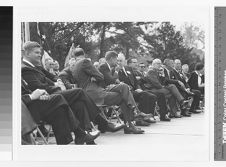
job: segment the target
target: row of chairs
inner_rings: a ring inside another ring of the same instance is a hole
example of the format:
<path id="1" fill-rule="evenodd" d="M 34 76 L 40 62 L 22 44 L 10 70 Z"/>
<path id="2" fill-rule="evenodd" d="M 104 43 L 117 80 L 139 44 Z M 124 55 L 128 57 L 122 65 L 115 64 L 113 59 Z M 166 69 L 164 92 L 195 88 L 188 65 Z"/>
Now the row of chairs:
<path id="1" fill-rule="evenodd" d="M 122 120 L 120 117 L 121 110 L 120 109 L 118 106 L 117 106 L 97 105 L 101 111 L 102 116 L 106 119 L 110 121 L 111 121 L 115 120 L 116 122 L 122 124 L 123 121 Z M 52 133 L 53 134 L 52 128 L 51 125 L 49 125 L 45 124 L 45 127 L 47 127 L 47 137 L 44 136 L 38 126 L 36 128 L 31 134 L 32 136 L 30 137 L 34 140 L 33 143 L 36 144 L 45 144 L 45 145 L 49 144 L 49 140 Z M 160 121 L 159 107 L 157 103 L 156 104 L 154 114 L 154 118 L 156 121 Z M 203 113 L 204 111 L 204 96 L 202 96 L 201 99 L 200 103 L 200 107 L 202 110 Z M 97 130 L 97 127 L 93 124 L 95 123 L 91 122 L 91 125 L 94 130 Z M 38 133 L 42 141 L 38 140 Z M 190 103 L 191 103 L 193 99 L 191 97 L 190 99 Z M 44 122 L 41 122 L 37 125 L 40 125 Z"/>

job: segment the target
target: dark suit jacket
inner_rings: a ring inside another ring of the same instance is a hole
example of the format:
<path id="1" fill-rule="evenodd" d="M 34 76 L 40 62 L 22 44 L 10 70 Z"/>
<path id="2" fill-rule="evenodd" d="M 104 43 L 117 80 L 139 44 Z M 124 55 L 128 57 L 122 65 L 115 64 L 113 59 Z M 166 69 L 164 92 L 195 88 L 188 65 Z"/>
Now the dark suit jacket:
<path id="1" fill-rule="evenodd" d="M 190 87 L 186 81 L 185 75 L 184 77 L 182 73 L 183 72 L 179 72 L 175 70 L 174 74 L 175 78 L 176 79 L 180 81 L 184 84 L 186 88 L 190 88 Z"/>
<path id="2" fill-rule="evenodd" d="M 192 72 L 190 77 L 188 81 L 188 83 L 192 90 L 193 89 L 199 90 L 198 83 L 198 75 L 195 71 L 193 72 Z"/>
<path id="3" fill-rule="evenodd" d="M 64 84 L 66 88 L 67 89 L 71 89 L 73 88 L 73 84 L 77 84 L 77 82 L 74 78 L 70 69 L 68 68 L 70 67 L 66 67 L 66 68 L 62 70 L 59 74 L 59 78 L 61 79 Z"/>
<path id="4" fill-rule="evenodd" d="M 22 62 L 22 75 L 23 79 L 27 82 L 28 86 L 28 88 L 32 91 L 36 90 L 37 88 L 41 89 L 45 89 L 49 94 L 53 94 L 51 93 L 61 90 L 60 88 L 55 86 L 54 84 L 55 80 L 56 82 L 55 77 L 51 77 L 54 75 L 50 75 L 50 73 L 43 69 L 35 67 L 33 67 L 27 63 L 26 62 Z"/>
<path id="5" fill-rule="evenodd" d="M 162 84 L 161 84 L 158 71 L 154 69 L 150 69 L 147 73 L 145 77 L 145 79 L 147 83 L 145 85 L 146 88 L 149 89 L 154 89 L 152 88 L 156 89 L 160 89 L 163 88 Z"/>
<path id="6" fill-rule="evenodd" d="M 100 64 L 99 71 L 103 74 L 104 78 L 104 82 L 102 82 L 102 87 L 104 87 L 104 88 L 109 85 L 111 84 L 115 84 L 117 79 L 119 79 L 117 78 L 119 77 L 114 75 L 114 70 L 111 71 L 108 66 L 107 63 L 105 63 L 101 65 Z"/>
<path id="7" fill-rule="evenodd" d="M 132 87 L 133 90 L 136 90 L 138 87 L 138 85 L 136 77 L 132 68 L 128 66 L 123 67 L 125 68 L 125 72 L 121 69 L 119 70 L 118 74 L 119 80 L 123 82 Z M 126 72 L 126 74 L 124 73 Z"/>
<path id="8" fill-rule="evenodd" d="M 67 111 L 67 112 L 71 127 L 72 130 L 79 125 L 79 122 L 72 112 L 68 107 L 69 107 L 67 101 L 60 95 L 50 95 L 50 100 L 31 100 L 30 96 L 28 95 L 32 93 L 32 92 L 29 88 L 29 86 L 27 82 L 22 79 L 21 81 L 22 103 L 22 107 L 24 103 L 24 105 L 28 108 L 32 117 L 36 123 L 38 123 L 47 117 L 48 117 L 54 113 L 57 108 L 62 107 L 69 109 Z M 21 112 L 25 115 L 22 115 L 23 120 L 24 119 L 28 119 L 26 120 L 30 122 L 25 123 L 24 126 L 34 125 L 34 124 L 27 114 L 23 111 Z M 25 127 L 21 127 L 27 130 L 26 131 L 31 128 Z M 25 109 L 24 106 L 21 110 Z"/>
<path id="9" fill-rule="evenodd" d="M 97 104 L 102 104 L 104 103 L 104 99 L 106 95 L 105 89 L 100 86 L 102 81 L 104 81 L 104 76 L 95 68 L 90 60 L 85 58 L 79 60 L 73 65 L 72 70 L 72 74 L 75 80 L 76 80 L 79 87 L 84 89 L 88 94 L 94 101 Z M 97 80 L 94 82 L 91 81 L 91 77 L 95 78 Z"/>
<path id="10" fill-rule="evenodd" d="M 175 71 L 172 69 L 168 69 L 169 71 L 169 75 L 166 69 L 164 67 L 164 72 L 165 76 L 163 81 L 164 85 L 173 84 L 177 84 L 178 83 L 175 76 Z"/>

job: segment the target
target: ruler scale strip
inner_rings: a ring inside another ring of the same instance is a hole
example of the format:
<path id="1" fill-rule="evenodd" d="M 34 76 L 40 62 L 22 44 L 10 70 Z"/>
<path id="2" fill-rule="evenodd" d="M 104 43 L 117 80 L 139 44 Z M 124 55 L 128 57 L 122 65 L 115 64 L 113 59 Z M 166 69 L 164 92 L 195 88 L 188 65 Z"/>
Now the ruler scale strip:
<path id="1" fill-rule="evenodd" d="M 226 160 L 226 7 L 215 7 L 215 20 L 214 25 L 215 23 L 214 42 L 214 55 L 215 61 L 214 66 L 215 70 L 214 74 L 215 79 L 214 88 L 215 86 L 214 93 L 215 91 L 214 96 L 215 101 L 214 108 L 215 106 L 214 117 L 214 159 L 217 161 Z"/>

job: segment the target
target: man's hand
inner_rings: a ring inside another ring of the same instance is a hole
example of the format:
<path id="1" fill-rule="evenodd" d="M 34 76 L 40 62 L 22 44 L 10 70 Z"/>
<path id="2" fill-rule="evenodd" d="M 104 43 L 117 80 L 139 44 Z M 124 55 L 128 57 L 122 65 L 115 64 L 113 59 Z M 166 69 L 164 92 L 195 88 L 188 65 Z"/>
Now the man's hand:
<path id="1" fill-rule="evenodd" d="M 56 83 L 55 81 L 55 86 L 60 87 L 62 91 L 65 90 L 66 90 L 66 88 L 63 82 L 61 81 L 63 80 L 58 79 Z"/>
<path id="2" fill-rule="evenodd" d="M 140 89 L 137 89 L 135 91 L 138 93 L 140 93 L 144 90 Z"/>
<path id="3" fill-rule="evenodd" d="M 42 95 L 38 98 L 41 100 L 49 100 L 50 98 L 50 96 L 45 94 L 43 95 Z"/>
<path id="4" fill-rule="evenodd" d="M 188 92 L 192 92 L 190 90 L 190 88 L 186 88 L 187 93 Z"/>
<path id="5" fill-rule="evenodd" d="M 96 78 L 92 77 L 91 78 L 91 82 L 96 82 Z"/>
<path id="6" fill-rule="evenodd" d="M 40 97 L 46 95 L 44 96 L 49 96 L 47 92 L 46 91 L 46 90 L 41 89 L 37 89 L 31 93 L 30 96 L 31 100 L 41 99 L 40 98 Z M 46 97 L 41 97 L 44 98 Z"/>
<path id="7" fill-rule="evenodd" d="M 115 82 L 117 83 L 115 84 L 117 84 L 121 83 L 120 82 L 119 78 L 118 80 L 117 78 Z"/>

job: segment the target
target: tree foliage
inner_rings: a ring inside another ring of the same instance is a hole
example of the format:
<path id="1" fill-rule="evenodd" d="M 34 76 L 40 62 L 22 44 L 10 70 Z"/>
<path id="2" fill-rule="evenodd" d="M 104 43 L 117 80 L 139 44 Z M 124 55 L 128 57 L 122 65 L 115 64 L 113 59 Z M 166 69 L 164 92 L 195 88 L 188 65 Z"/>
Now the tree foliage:
<path id="1" fill-rule="evenodd" d="M 143 56 L 163 59 L 168 58 L 178 58 L 182 59 L 182 62 L 189 63 L 190 61 L 190 52 L 192 48 L 188 48 L 184 43 L 184 39 L 180 31 L 176 31 L 174 26 L 168 22 L 161 23 L 161 24 L 154 22 L 38 22 L 31 22 L 30 25 L 31 40 L 37 41 L 42 44 L 42 47 L 55 59 L 59 61 L 61 69 L 63 67 L 65 58 L 73 42 L 75 47 L 79 46 L 84 49 L 85 53 L 94 61 L 95 61 L 104 56 L 105 53 L 110 50 L 114 50 L 118 52 L 122 52 L 128 59 L 131 55 L 136 57 Z"/>

